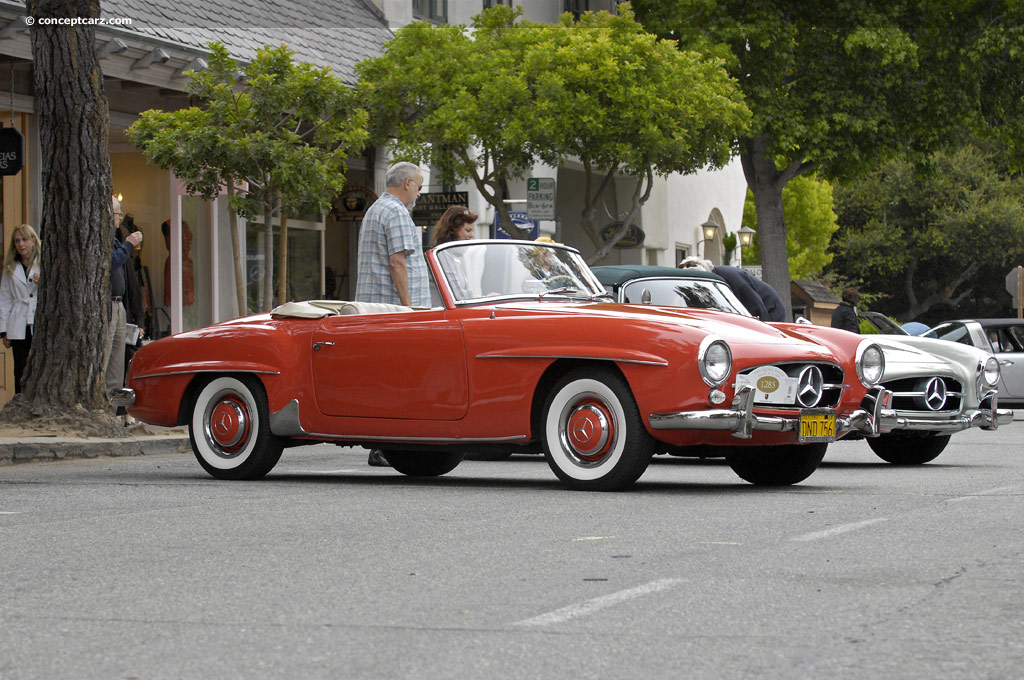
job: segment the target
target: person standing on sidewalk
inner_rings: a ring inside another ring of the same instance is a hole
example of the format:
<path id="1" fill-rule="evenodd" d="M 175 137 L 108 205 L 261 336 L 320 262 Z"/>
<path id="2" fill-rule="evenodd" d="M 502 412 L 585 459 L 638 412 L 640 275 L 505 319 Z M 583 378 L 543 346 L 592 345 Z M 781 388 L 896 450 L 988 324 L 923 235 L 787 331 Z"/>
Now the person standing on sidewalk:
<path id="1" fill-rule="evenodd" d="M 422 172 L 414 163 L 400 162 L 390 167 L 386 174 L 386 190 L 365 213 L 359 233 L 356 301 L 393 304 L 417 307 L 430 307 L 429 278 L 423 253 L 421 231 L 413 222 L 410 212 L 415 204 L 423 183 Z"/>
<path id="2" fill-rule="evenodd" d="M 0 337 L 5 348 L 11 348 L 13 353 L 15 394 L 22 392 L 22 379 L 31 346 L 34 315 L 37 307 L 40 266 L 41 243 L 34 229 L 29 224 L 22 224 L 12 230 L 10 245 L 3 260 L 3 269 L 0 275 Z"/>
<path id="3" fill-rule="evenodd" d="M 126 236 L 124 242 L 118 242 L 115 235 L 123 217 L 119 201 L 115 196 L 112 200 L 113 224 L 113 250 L 110 273 L 110 290 L 111 300 L 107 341 L 105 376 L 105 386 L 108 397 L 113 390 L 121 388 L 124 384 L 126 311 L 123 302 L 127 289 L 127 276 L 126 269 L 131 250 L 141 244 L 144 235 L 138 230 Z"/>

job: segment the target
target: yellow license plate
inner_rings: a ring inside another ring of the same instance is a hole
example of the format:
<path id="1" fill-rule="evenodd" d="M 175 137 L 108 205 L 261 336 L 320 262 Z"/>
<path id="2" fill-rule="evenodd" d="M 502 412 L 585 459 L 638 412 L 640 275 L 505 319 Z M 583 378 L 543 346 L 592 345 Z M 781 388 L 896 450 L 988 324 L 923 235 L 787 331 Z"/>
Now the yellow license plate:
<path id="1" fill-rule="evenodd" d="M 799 442 L 831 442 L 836 440 L 835 425 L 835 413 L 831 411 L 802 411 L 799 418 Z"/>

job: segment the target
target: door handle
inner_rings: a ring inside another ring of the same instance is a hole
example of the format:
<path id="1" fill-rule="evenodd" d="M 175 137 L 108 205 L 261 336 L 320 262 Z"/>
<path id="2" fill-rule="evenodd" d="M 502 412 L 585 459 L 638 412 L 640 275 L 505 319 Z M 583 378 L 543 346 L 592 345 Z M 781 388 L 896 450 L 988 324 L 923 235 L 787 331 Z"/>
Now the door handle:
<path id="1" fill-rule="evenodd" d="M 322 342 L 314 342 L 312 346 L 314 351 L 319 351 L 323 347 L 333 347 L 335 343 L 328 341 L 324 341 Z"/>

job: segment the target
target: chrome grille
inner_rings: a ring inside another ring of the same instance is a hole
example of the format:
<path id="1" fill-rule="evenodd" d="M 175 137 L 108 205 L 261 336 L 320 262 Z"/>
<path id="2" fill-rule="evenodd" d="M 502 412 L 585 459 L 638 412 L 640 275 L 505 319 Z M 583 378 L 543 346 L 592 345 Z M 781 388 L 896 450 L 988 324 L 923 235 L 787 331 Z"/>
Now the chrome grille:
<path id="1" fill-rule="evenodd" d="M 834 364 L 822 363 L 778 363 L 761 365 L 764 366 L 773 366 L 785 372 L 788 377 L 799 380 L 797 403 L 790 405 L 771 404 L 771 408 L 834 408 L 839 402 L 844 385 L 843 381 L 844 375 L 842 369 Z M 739 371 L 739 374 L 749 374 L 762 366 L 754 366 Z M 812 399 L 814 390 L 819 394 Z"/>
<path id="2" fill-rule="evenodd" d="M 957 413 L 961 411 L 963 400 L 963 387 L 955 378 L 942 376 L 921 376 L 890 381 L 882 386 L 893 393 L 892 409 L 902 411 L 927 414 L 932 413 Z"/>

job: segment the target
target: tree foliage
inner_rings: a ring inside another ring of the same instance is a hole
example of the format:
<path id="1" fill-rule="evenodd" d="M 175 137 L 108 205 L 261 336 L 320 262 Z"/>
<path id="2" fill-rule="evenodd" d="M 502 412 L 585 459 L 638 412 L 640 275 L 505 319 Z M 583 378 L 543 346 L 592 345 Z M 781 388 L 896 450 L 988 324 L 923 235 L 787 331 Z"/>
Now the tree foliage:
<path id="1" fill-rule="evenodd" d="M 833 259 L 833 254 L 827 250 L 832 237 L 838 228 L 837 217 L 833 209 L 833 189 L 830 183 L 805 174 L 796 178 L 787 184 L 782 194 L 783 207 L 786 217 L 786 246 L 790 275 L 795 280 L 816 278 Z M 744 207 L 743 224 L 757 230 L 751 245 L 744 255 L 744 263 L 760 263 L 760 248 L 756 209 L 752 193 L 748 190 Z"/>
<path id="2" fill-rule="evenodd" d="M 929 0 L 871 0 L 843 3 L 794 3 L 787 0 L 675 0 L 635 0 L 639 18 L 652 30 L 680 40 L 679 46 L 725 57 L 754 115 L 749 133 L 740 140 L 741 162 L 756 205 L 765 278 L 787 301 L 790 276 L 786 246 L 788 241 L 782 191 L 797 176 L 814 170 L 827 180 L 856 176 L 897 151 L 909 152 L 929 149 L 943 141 L 949 129 L 972 119 L 977 110 L 977 78 L 965 61 L 965 48 L 978 38 L 978 17 L 984 3 L 936 3 Z"/>
<path id="3" fill-rule="evenodd" d="M 187 91 L 202 100 L 204 105 L 176 111 L 146 110 L 128 132 L 130 139 L 161 167 L 172 167 L 191 193 L 213 199 L 226 184 L 230 192 L 237 183 L 247 182 L 248 190 L 229 197 L 231 211 L 248 219 L 262 218 L 266 235 L 264 307 L 272 306 L 273 255 L 272 216 L 324 211 L 345 185 L 346 159 L 363 148 L 367 139 L 367 114 L 356 105 L 355 94 L 327 69 L 293 61 L 293 54 L 286 46 L 261 48 L 252 62 L 240 68 L 222 44 L 211 43 L 208 69 L 191 73 Z M 280 241 L 284 248 L 286 240 L 283 228 Z M 283 283 L 286 272 L 278 273 Z"/>
<path id="4" fill-rule="evenodd" d="M 836 190 L 840 226 L 830 249 L 836 254 L 831 270 L 842 279 L 856 280 L 863 291 L 877 296 L 871 307 L 906 321 L 921 319 L 935 321 L 948 316 L 1001 316 L 1009 312 L 1009 299 L 1004 290 L 1004 278 L 1012 267 L 1024 261 L 1024 180 L 1007 175 L 1003 157 L 975 144 L 968 144 L 933 154 L 926 166 L 920 167 L 898 158 L 887 162 L 878 171 Z"/>
<path id="5" fill-rule="evenodd" d="M 749 115 L 736 88 L 718 60 L 676 49 L 675 43 L 658 40 L 637 23 L 627 3 L 616 16 L 606 12 L 584 13 L 576 23 L 567 13 L 555 25 L 519 20 L 520 11 L 497 5 L 474 18 L 471 37 L 460 27 L 413 24 L 400 29 L 381 57 L 360 64 L 364 96 L 382 125 L 377 132 L 391 135 L 398 154 L 433 163 L 448 183 L 470 178 L 508 225 L 505 182 L 523 176 L 539 159 L 555 167 L 572 158 L 582 164 L 586 177 L 586 195 L 581 224 L 598 249 L 593 259 L 601 259 L 625 233 L 649 195 L 653 176 L 725 164 L 729 158 L 732 140 L 742 131 Z M 630 175 L 636 184 L 619 232 L 606 242 L 600 235 L 596 222 L 597 207 L 614 189 L 615 175 Z"/>

